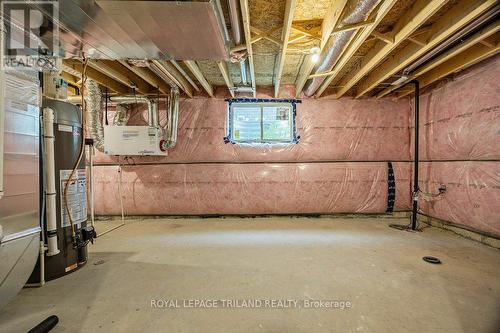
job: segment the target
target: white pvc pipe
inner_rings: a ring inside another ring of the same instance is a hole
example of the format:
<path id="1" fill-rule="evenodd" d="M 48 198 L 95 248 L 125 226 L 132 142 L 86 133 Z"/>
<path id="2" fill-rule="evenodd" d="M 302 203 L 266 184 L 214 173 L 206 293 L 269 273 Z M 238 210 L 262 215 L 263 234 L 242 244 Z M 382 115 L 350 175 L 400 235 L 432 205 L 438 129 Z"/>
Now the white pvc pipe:
<path id="1" fill-rule="evenodd" d="M 47 255 L 52 256 L 58 254 L 59 252 L 57 241 L 57 222 L 56 199 L 55 171 L 54 134 L 53 126 L 54 122 L 54 111 L 49 108 L 43 108 L 43 115 L 44 145 L 45 159 L 46 191 L 45 195 L 46 199 L 47 236 L 48 250 Z"/>

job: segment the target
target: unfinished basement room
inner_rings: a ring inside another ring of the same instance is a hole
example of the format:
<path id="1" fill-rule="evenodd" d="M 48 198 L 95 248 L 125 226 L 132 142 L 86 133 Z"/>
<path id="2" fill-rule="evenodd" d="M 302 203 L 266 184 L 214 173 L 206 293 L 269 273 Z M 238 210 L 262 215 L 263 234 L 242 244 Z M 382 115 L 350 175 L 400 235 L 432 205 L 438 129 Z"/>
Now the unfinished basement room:
<path id="1" fill-rule="evenodd" d="M 500 1 L 491 0 L 0 0 L 0 332 L 128 332 L 289 333 L 329 332 L 500 333 Z"/>

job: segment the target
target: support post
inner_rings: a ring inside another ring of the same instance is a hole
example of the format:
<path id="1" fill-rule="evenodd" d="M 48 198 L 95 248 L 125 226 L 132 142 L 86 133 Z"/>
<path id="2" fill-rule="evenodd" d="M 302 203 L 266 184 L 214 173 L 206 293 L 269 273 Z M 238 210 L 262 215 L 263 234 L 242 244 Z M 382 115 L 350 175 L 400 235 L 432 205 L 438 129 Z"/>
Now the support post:
<path id="1" fill-rule="evenodd" d="M 419 80 L 413 80 L 408 83 L 415 85 L 415 107 L 414 116 L 415 128 L 414 135 L 415 133 L 414 144 L 414 180 L 412 198 L 413 202 L 412 211 L 411 229 L 416 231 L 417 217 L 418 201 L 419 183 L 419 173 L 418 169 L 419 165 L 419 99 L 420 95 L 419 86 Z"/>

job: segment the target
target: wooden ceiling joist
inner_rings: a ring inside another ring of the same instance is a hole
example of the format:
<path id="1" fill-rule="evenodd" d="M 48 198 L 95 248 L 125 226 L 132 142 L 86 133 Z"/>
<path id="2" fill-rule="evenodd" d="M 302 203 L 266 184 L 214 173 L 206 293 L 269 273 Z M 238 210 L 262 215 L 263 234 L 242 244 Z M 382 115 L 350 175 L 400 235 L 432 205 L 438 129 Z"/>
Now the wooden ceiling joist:
<path id="1" fill-rule="evenodd" d="M 371 71 L 391 53 L 398 45 L 409 37 L 417 29 L 423 24 L 447 2 L 447 0 L 417 0 L 413 5 L 409 11 L 404 14 L 396 24 L 394 28 L 394 42 L 390 44 L 380 41 L 370 50 L 362 62 L 360 68 L 352 74 L 343 79 L 339 82 L 343 87 L 336 92 L 337 99 L 341 97 L 351 88 Z"/>
<path id="2" fill-rule="evenodd" d="M 281 52 L 280 52 L 278 60 L 278 65 L 275 76 L 274 83 L 274 97 L 278 99 L 282 73 L 285 61 L 288 44 L 289 37 L 290 35 L 293 16 L 296 4 L 296 0 L 287 0 L 286 3 L 284 20 L 281 40 L 282 40 Z"/>
<path id="3" fill-rule="evenodd" d="M 133 89 L 142 94 L 149 94 L 155 89 L 144 80 L 137 75 L 121 64 L 112 60 L 90 60 L 87 65 L 91 67 L 113 79 Z"/>
<path id="4" fill-rule="evenodd" d="M 253 96 L 256 97 L 256 90 L 255 75 L 253 55 L 252 45 L 251 41 L 250 20 L 249 13 L 248 0 L 240 0 L 240 6 L 242 17 L 242 21 L 244 30 L 245 40 L 248 57 L 248 61 L 250 70 L 251 82 L 253 90 Z"/>
<path id="5" fill-rule="evenodd" d="M 161 70 L 164 75 L 166 76 L 172 81 L 181 89 L 191 98 L 193 97 L 193 92 L 191 84 L 187 81 L 183 75 L 169 62 L 160 60 L 152 60 L 152 63 Z"/>
<path id="6" fill-rule="evenodd" d="M 91 67 L 87 66 L 86 73 L 87 77 L 92 80 L 109 89 L 119 94 L 125 95 L 131 92 L 130 88 L 100 72 Z M 81 74 L 83 71 L 83 65 L 80 61 L 76 60 L 63 60 L 63 71 L 64 71 L 72 75 L 79 75 L 81 78 Z"/>
<path id="7" fill-rule="evenodd" d="M 231 79 L 228 69 L 227 64 L 223 61 L 218 61 L 217 64 L 221 73 L 223 77 L 230 94 L 233 98 L 235 96 L 234 91 L 234 85 Z"/>
<path id="8" fill-rule="evenodd" d="M 500 52 L 500 35 L 498 32 L 493 36 L 491 36 L 486 39 L 488 43 L 495 45 L 494 48 L 478 43 L 442 63 L 418 78 L 421 87 L 424 87 L 455 72 L 459 71 L 493 55 Z M 403 97 L 414 91 L 411 89 L 398 94 L 398 97 Z"/>
<path id="9" fill-rule="evenodd" d="M 339 21 L 345 6 L 348 0 L 340 0 L 332 2 L 332 3 L 322 23 L 321 30 L 320 52 L 322 51 L 331 35 L 332 32 L 337 25 Z M 296 88 L 296 96 L 299 97 L 302 91 L 304 86 L 308 79 L 315 65 L 315 64 L 312 60 L 312 55 L 308 55 L 304 60 L 304 61 L 298 76 L 295 84 Z"/>
<path id="10" fill-rule="evenodd" d="M 500 25 L 497 21 L 481 29 L 463 42 L 448 50 L 416 70 L 409 75 L 407 81 L 415 79 L 433 69 L 453 57 L 474 45 L 488 40 L 487 38 L 497 33 L 500 29 Z M 399 88 L 404 83 L 388 87 L 381 91 L 377 96 L 377 98 L 383 97 Z M 495 47 L 495 45 L 490 45 L 490 47 Z"/>
<path id="11" fill-rule="evenodd" d="M 212 98 L 214 96 L 214 92 L 212 87 L 203 74 L 199 68 L 195 61 L 189 60 L 185 60 L 184 63 L 193 74 L 204 89 Z"/>
<path id="12" fill-rule="evenodd" d="M 365 80 L 358 85 L 356 97 L 360 97 L 374 88 L 381 82 L 385 81 L 388 77 L 395 74 L 408 66 L 420 57 L 444 41 L 463 27 L 497 4 L 497 0 L 461 0 L 449 11 L 433 24 L 425 34 L 420 35 L 420 39 L 425 41 L 425 45 L 420 45 L 416 43 L 410 43 L 376 68 L 368 74 Z M 358 81 L 361 77 L 357 75 L 354 83 Z M 342 94 L 348 91 L 344 89 L 339 91 Z M 364 74 L 368 73 L 366 70 Z"/>
<path id="13" fill-rule="evenodd" d="M 152 86 L 159 89 L 162 94 L 168 94 L 170 90 L 169 85 L 156 75 L 147 68 L 143 67 L 134 66 L 130 64 L 125 60 L 119 60 L 120 63 L 134 73 L 150 84 Z"/>
<path id="14" fill-rule="evenodd" d="M 200 90 L 200 88 L 198 86 L 192 79 L 189 75 L 176 60 L 172 59 L 171 58 L 170 62 L 184 77 L 191 85 L 195 90 L 199 92 Z"/>
<path id="15" fill-rule="evenodd" d="M 346 31 L 357 30 L 364 27 L 372 25 L 375 23 L 375 20 L 368 20 L 370 21 L 366 21 L 348 25 L 345 25 L 341 27 L 337 28 L 332 31 L 332 35 L 337 34 L 335 33 Z"/>
<path id="16" fill-rule="evenodd" d="M 399 0 L 385 0 L 380 6 L 376 14 L 373 24 L 364 28 L 359 34 L 359 36 L 352 42 L 344 53 L 337 62 L 331 72 L 327 73 L 328 76 L 314 95 L 318 98 L 330 84 L 333 80 L 337 80 L 338 76 L 341 71 L 345 66 L 352 58 L 361 46 L 366 40 L 375 30 L 375 29 Z M 335 86 L 343 88 L 346 87 L 340 83 L 336 83 Z"/>
<path id="17" fill-rule="evenodd" d="M 271 42 L 281 47 L 282 43 L 281 41 L 275 38 L 271 37 L 271 34 L 282 28 L 282 26 L 277 26 L 267 31 L 263 31 L 259 29 L 254 27 L 250 27 L 251 32 L 255 33 L 257 35 L 251 38 L 253 39 L 251 40 L 252 44 L 263 39 L 266 39 Z"/>

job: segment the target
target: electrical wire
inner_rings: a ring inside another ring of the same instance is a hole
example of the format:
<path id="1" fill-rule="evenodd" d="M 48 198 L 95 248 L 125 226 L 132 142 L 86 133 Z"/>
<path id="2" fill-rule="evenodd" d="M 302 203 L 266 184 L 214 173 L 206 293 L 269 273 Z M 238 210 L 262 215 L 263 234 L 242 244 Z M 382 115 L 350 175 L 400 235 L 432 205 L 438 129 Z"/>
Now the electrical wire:
<path id="1" fill-rule="evenodd" d="M 81 143 L 79 155 L 77 160 L 69 176 L 64 188 L 64 204 L 65 208 L 71 228 L 72 234 L 72 240 L 74 244 L 76 241 L 76 234 L 75 225 L 69 208 L 68 199 L 68 192 L 69 184 L 74 180 L 73 177 L 81 161 L 84 154 L 85 148 L 84 132 L 85 132 L 86 106 L 84 97 L 85 91 L 85 86 L 87 78 L 86 73 L 88 63 L 88 59 L 84 57 L 83 60 L 83 65 L 81 85 L 81 122 L 82 128 L 81 139 Z"/>

